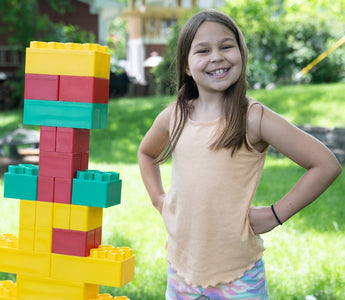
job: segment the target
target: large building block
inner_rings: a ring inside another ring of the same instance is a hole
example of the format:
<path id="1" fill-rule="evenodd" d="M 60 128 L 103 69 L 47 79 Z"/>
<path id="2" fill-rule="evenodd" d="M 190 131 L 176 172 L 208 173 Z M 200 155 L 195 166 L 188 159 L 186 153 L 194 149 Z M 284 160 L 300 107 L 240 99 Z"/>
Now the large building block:
<path id="1" fill-rule="evenodd" d="M 69 153 L 75 153 L 79 152 L 88 153 L 89 151 L 90 129 L 69 128 L 61 127 L 57 127 L 56 144 L 56 152 Z"/>
<path id="2" fill-rule="evenodd" d="M 39 227 L 52 228 L 53 224 L 53 211 L 54 213 L 53 207 L 53 203 L 47 202 L 37 201 L 36 204 L 36 219 L 35 226 Z"/>
<path id="3" fill-rule="evenodd" d="M 0 300 L 15 299 L 16 299 L 16 283 L 10 280 L 2 280 L 4 281 L 0 281 Z"/>
<path id="4" fill-rule="evenodd" d="M 53 228 L 42 227 L 36 226 L 35 229 L 34 249 L 35 252 L 40 253 L 38 252 L 51 253 L 52 251 L 52 236 Z"/>
<path id="5" fill-rule="evenodd" d="M 82 76 L 98 77 L 108 79 L 110 74 L 110 56 L 107 52 L 107 47 L 94 44 L 59 43 L 52 42 L 48 43 L 35 41 L 31 41 L 30 48 L 26 48 L 26 56 L 25 73 L 59 75 Z"/>
<path id="6" fill-rule="evenodd" d="M 36 205 L 37 201 L 25 200 L 20 200 L 19 226 L 19 234 L 18 239 L 19 249 L 28 250 L 34 250 L 35 237 L 36 215 Z"/>
<path id="7" fill-rule="evenodd" d="M 71 205 L 67 204 L 59 203 L 54 203 L 54 213 L 53 226 L 54 228 L 65 229 L 70 229 Z"/>
<path id="8" fill-rule="evenodd" d="M 91 129 L 107 128 L 108 104 L 91 103 L 58 101 L 36 100 L 24 99 L 24 114 L 23 123 L 27 125 L 52 126 Z"/>
<path id="9" fill-rule="evenodd" d="M 39 162 L 39 176 L 48 177 L 73 178 L 76 176 L 77 171 L 83 170 L 87 169 L 88 166 L 85 161 L 82 161 L 82 155 L 79 153 L 68 153 L 46 152 L 41 152 Z"/>
<path id="10" fill-rule="evenodd" d="M 47 126 L 41 126 L 40 129 L 40 143 L 39 147 L 40 151 L 51 152 L 55 152 L 56 150 L 56 139 L 57 127 Z"/>
<path id="11" fill-rule="evenodd" d="M 107 104 L 109 99 L 109 79 L 95 77 L 77 76 L 60 76 L 59 95 L 59 100 L 62 101 L 83 102 L 96 103 L 102 103 Z"/>
<path id="12" fill-rule="evenodd" d="M 0 237 L 0 247 L 13 248 L 17 248 L 18 246 L 18 239 L 15 235 L 8 233 L 6 234 L 1 234 Z"/>
<path id="13" fill-rule="evenodd" d="M 56 177 L 54 183 L 54 203 L 60 203 L 71 204 L 71 200 L 72 188 L 73 178 L 60 178 Z"/>
<path id="14" fill-rule="evenodd" d="M 102 293 L 104 294 L 98 294 L 96 298 L 88 299 L 91 300 L 131 300 L 128 297 L 124 296 L 120 296 L 114 297 L 107 293 Z"/>
<path id="15" fill-rule="evenodd" d="M 27 99 L 45 100 L 58 101 L 59 99 L 59 75 L 30 74 L 25 74 L 25 81 L 24 98 Z"/>
<path id="16" fill-rule="evenodd" d="M 115 172 L 103 172 L 91 170 L 87 170 L 85 171 L 77 171 L 77 177 L 73 179 L 72 198 L 72 204 L 107 208 L 115 205 L 120 204 L 121 198 L 121 191 L 122 181 L 123 180 L 119 179 L 119 174 Z"/>
<path id="17" fill-rule="evenodd" d="M 19 220 L 19 226 L 35 226 L 36 218 L 36 201 L 26 200 L 20 200 Z"/>
<path id="18" fill-rule="evenodd" d="M 113 247 L 103 248 L 100 246 L 99 248 L 91 249 L 90 256 L 86 257 L 69 256 L 58 254 L 52 254 L 52 259 L 51 278 L 58 280 L 63 280 L 75 282 L 83 282 L 116 287 L 120 287 L 128 283 L 134 279 L 135 259 L 131 249 L 125 248 L 118 249 Z"/>
<path id="19" fill-rule="evenodd" d="M 61 229 L 54 228 L 53 231 L 52 249 L 52 253 L 68 255 L 85 257 L 90 255 L 90 249 L 100 246 L 95 244 L 95 230 L 85 231 L 81 231 Z"/>
<path id="20" fill-rule="evenodd" d="M 19 249 L 23 250 L 34 251 L 35 245 L 35 226 L 19 226 L 18 246 Z"/>
<path id="21" fill-rule="evenodd" d="M 70 222 L 70 229 L 73 230 L 83 231 L 87 231 L 98 228 L 102 226 L 103 216 L 103 209 L 104 208 L 79 205 L 71 205 Z"/>
<path id="22" fill-rule="evenodd" d="M 38 201 L 49 202 L 54 202 L 54 194 L 55 178 L 53 177 L 43 176 L 39 175 L 38 178 L 37 198 Z"/>
<path id="23" fill-rule="evenodd" d="M 50 276 L 51 264 L 51 253 L 47 253 L 30 251 L 21 249 L 18 249 L 18 246 L 14 247 L 0 247 L 0 269 L 2 272 L 18 274 L 46 277 Z"/>
<path id="24" fill-rule="evenodd" d="M 37 200 L 37 190 L 38 170 L 38 166 L 30 164 L 22 164 L 18 165 L 10 165 L 8 169 L 4 176 L 4 197 L 11 198 L 29 200 Z"/>
<path id="25" fill-rule="evenodd" d="M 99 293 L 99 285 L 88 284 L 77 282 L 70 282 L 62 280 L 53 280 L 49 278 L 38 278 L 33 276 L 29 276 L 17 275 L 17 299 L 30 300 L 89 300 L 94 297 Z"/>

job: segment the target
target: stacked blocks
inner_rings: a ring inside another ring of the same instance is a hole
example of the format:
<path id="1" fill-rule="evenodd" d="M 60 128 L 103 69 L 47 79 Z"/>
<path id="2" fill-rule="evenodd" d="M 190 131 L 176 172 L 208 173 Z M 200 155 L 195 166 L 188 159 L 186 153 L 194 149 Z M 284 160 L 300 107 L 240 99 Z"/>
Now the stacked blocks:
<path id="1" fill-rule="evenodd" d="M 90 129 L 105 128 L 107 124 L 110 58 L 106 47 L 94 44 L 54 43 L 32 42 L 26 53 L 24 116 L 24 124 L 40 125 L 40 149 L 39 166 L 24 164 L 10 167 L 4 178 L 4 197 L 20 199 L 19 238 L 12 234 L 0 234 L 0 272 L 17 273 L 17 284 L 10 281 L 0 281 L 0 300 L 9 299 L 40 300 L 76 300 L 129 299 L 126 297 L 113 297 L 108 294 L 99 294 L 99 285 L 121 287 L 134 279 L 135 257 L 129 247 L 116 247 L 101 244 L 102 236 L 103 209 L 120 204 L 122 181 L 118 173 L 88 170 Z"/>

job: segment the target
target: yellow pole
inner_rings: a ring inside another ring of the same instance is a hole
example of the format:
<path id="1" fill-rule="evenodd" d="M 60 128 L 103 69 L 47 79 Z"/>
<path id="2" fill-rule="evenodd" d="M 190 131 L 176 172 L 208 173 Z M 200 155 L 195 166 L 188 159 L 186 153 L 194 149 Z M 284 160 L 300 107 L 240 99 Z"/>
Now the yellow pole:
<path id="1" fill-rule="evenodd" d="M 341 46 L 344 42 L 345 44 L 345 36 L 342 37 L 342 38 L 337 41 L 334 45 L 327 50 L 325 51 L 321 54 L 309 64 L 296 74 L 295 78 L 298 79 L 311 70 L 311 69 L 325 58 L 337 48 Z"/>

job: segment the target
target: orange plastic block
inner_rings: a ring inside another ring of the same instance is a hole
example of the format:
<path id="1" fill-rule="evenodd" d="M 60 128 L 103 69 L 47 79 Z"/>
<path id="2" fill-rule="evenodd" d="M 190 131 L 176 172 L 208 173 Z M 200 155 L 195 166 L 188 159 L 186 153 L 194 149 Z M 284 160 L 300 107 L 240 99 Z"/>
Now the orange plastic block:
<path id="1" fill-rule="evenodd" d="M 17 275 L 17 291 L 18 299 L 33 300 L 88 300 L 96 296 L 99 292 L 99 286 L 97 285 L 74 282 L 70 282 L 62 280 L 55 280 L 48 278 L 41 278 L 30 276 Z"/>
<path id="2" fill-rule="evenodd" d="M 76 282 L 83 282 L 116 287 L 120 287 L 128 283 L 134 279 L 135 262 L 135 258 L 130 248 L 115 248 L 111 246 L 100 246 L 99 248 L 91 249 L 90 256 L 88 257 L 76 257 L 57 254 L 52 254 L 51 278 L 59 280 L 64 280 Z"/>

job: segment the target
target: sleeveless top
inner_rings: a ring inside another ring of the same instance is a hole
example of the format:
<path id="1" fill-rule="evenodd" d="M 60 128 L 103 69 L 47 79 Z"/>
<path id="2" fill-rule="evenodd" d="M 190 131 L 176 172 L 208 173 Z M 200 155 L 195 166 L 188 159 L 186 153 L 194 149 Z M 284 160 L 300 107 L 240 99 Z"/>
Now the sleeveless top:
<path id="1" fill-rule="evenodd" d="M 170 265 L 186 283 L 195 286 L 208 287 L 223 283 L 228 283 L 242 277 L 244 273 L 252 268 L 257 260 L 261 258 L 264 248 L 263 241 L 259 235 L 255 235 L 251 228 L 248 216 L 249 210 L 259 182 L 265 161 L 265 152 L 261 153 L 253 149 L 249 150 L 243 145 L 231 158 L 231 149 L 223 149 L 212 151 L 209 147 L 219 126 L 220 119 L 208 122 L 193 121 L 188 119 L 172 155 L 172 172 L 171 185 L 164 202 L 162 212 L 163 219 L 168 233 L 167 255 Z M 170 128 L 171 133 L 174 122 L 172 119 Z M 256 102 L 250 102 L 248 109 Z M 171 119 L 175 118 L 173 113 Z"/>

